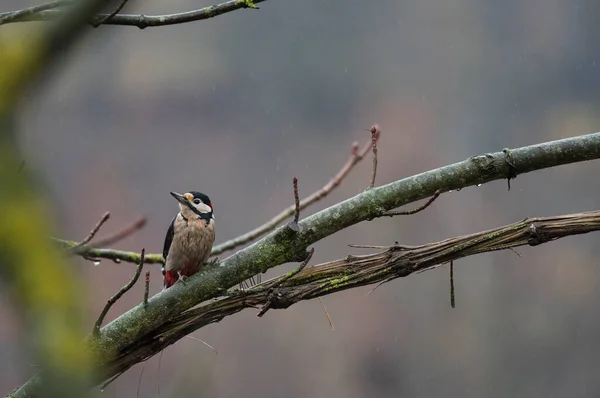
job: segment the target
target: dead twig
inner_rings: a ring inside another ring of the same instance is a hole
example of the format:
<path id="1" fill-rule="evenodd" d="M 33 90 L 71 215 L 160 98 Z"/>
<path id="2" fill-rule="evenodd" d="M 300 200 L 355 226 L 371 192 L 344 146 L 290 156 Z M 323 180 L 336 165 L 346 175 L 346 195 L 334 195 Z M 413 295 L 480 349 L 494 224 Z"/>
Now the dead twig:
<path id="1" fill-rule="evenodd" d="M 188 335 L 184 337 L 186 337 L 201 343 L 208 347 L 209 348 L 217 355 L 219 354 L 217 350 L 212 346 L 206 342 L 200 339 L 190 335 Z"/>
<path id="2" fill-rule="evenodd" d="M 450 263 L 450 293 L 451 307 L 455 309 L 455 298 L 454 279 L 454 271 L 453 260 L 451 260 Z"/>
<path id="3" fill-rule="evenodd" d="M 300 210 L 300 203 L 298 187 L 298 181 L 297 177 L 294 177 L 293 180 L 294 197 L 295 201 L 294 222 L 296 224 L 297 224 L 299 220 Z"/>
<path id="4" fill-rule="evenodd" d="M 314 248 L 311 248 L 307 253 L 305 260 L 301 263 L 299 267 L 291 272 L 280 278 L 269 290 L 269 298 L 265 305 L 263 305 L 260 311 L 257 315 L 258 317 L 262 317 L 271 307 L 274 301 L 277 300 L 279 292 L 278 291 L 279 289 L 285 282 L 299 273 L 304 269 L 312 257 L 314 253 Z"/>
<path id="5" fill-rule="evenodd" d="M 143 302 L 144 305 L 147 305 L 149 296 L 150 275 L 150 271 L 146 271 L 145 280 L 145 286 Z"/>
<path id="6" fill-rule="evenodd" d="M 102 247 L 111 245 L 116 243 L 124 239 L 144 227 L 147 221 L 146 217 L 141 217 L 135 221 L 130 225 L 122 229 L 111 235 L 97 241 L 92 247 Z"/>
<path id="7" fill-rule="evenodd" d="M 122 0 L 118 7 L 111 13 L 106 15 L 100 16 L 94 19 L 94 17 L 90 23 L 94 28 L 96 28 L 102 24 L 103 24 L 110 20 L 120 12 L 123 8 L 127 2 L 129 0 Z"/>
<path id="8" fill-rule="evenodd" d="M 360 162 L 371 148 L 372 144 L 372 137 L 360 150 L 358 143 L 353 143 L 350 156 L 348 160 L 336 175 L 323 187 L 309 196 L 301 200 L 299 204 L 299 210 L 302 210 L 314 203 L 325 197 L 332 191 L 339 186 L 356 164 Z M 211 256 L 217 255 L 247 243 L 261 236 L 274 229 L 283 221 L 290 216 L 295 214 L 296 210 L 296 205 L 294 204 L 281 212 L 276 216 L 262 225 L 242 235 L 213 247 Z M 379 139 L 379 133 L 376 138 Z"/>
<path id="9" fill-rule="evenodd" d="M 412 215 L 424 210 L 428 207 L 440 196 L 441 192 L 442 191 L 438 189 L 430 199 L 423 205 L 415 209 L 407 211 L 391 211 L 384 214 L 384 216 L 388 216 L 391 217 L 399 215 Z"/>
<path id="10" fill-rule="evenodd" d="M 157 397 L 160 398 L 160 374 L 162 358 L 164 351 L 165 350 L 161 350 L 159 355 L 157 371 Z"/>
<path id="11" fill-rule="evenodd" d="M 139 398 L 140 389 L 142 380 L 142 377 L 144 372 L 145 366 L 145 361 L 142 365 L 142 366 L 139 377 L 137 390 L 136 397 L 137 398 Z"/>
<path id="12" fill-rule="evenodd" d="M 372 174 L 369 186 L 369 188 L 373 188 L 375 186 L 375 182 L 378 163 L 377 154 L 377 142 L 380 134 L 380 130 L 378 125 L 374 125 L 368 130 L 371 134 L 371 144 L 373 155 L 373 161 Z"/>
<path id="13" fill-rule="evenodd" d="M 98 240 L 93 244 L 89 244 L 89 240 L 94 237 L 98 230 L 106 220 L 100 220 L 99 224 L 94 229 L 90 234 L 91 238 L 89 236 L 81 243 L 73 244 L 73 242 L 55 238 L 51 238 L 62 246 L 69 253 L 75 255 L 80 255 L 87 259 L 93 258 L 95 262 L 102 258 L 110 259 L 118 263 L 122 260 L 130 262 L 138 262 L 139 253 L 117 251 L 112 249 L 98 249 L 101 247 L 111 245 L 131 235 L 143 227 L 146 223 L 146 218 L 142 217 L 135 221 L 130 225 L 107 237 Z M 149 263 L 163 262 L 161 253 L 154 255 L 149 255 Z M 107 213 L 103 216 L 108 218 Z"/>
<path id="14" fill-rule="evenodd" d="M 318 300 L 319 300 L 321 304 L 328 321 L 331 329 L 332 331 L 336 329 L 335 328 L 331 317 L 321 297 L 319 297 Z"/>
<path id="15" fill-rule="evenodd" d="M 86 238 L 77 244 L 67 249 L 67 252 L 71 253 L 75 253 L 78 249 L 90 242 L 94 237 L 102 226 L 110 217 L 110 213 L 106 212 L 97 223 L 93 229 L 90 232 Z"/>
<path id="16" fill-rule="evenodd" d="M 100 328 L 106 315 L 114 303 L 120 299 L 126 292 L 132 288 L 139 278 L 144 264 L 145 249 L 143 248 L 141 252 L 139 265 L 136 269 L 135 273 L 131 280 L 116 293 L 115 295 L 110 298 L 103 309 L 94 326 L 93 335 L 99 335 Z"/>
<path id="17" fill-rule="evenodd" d="M 124 373 L 125 372 L 121 372 L 111 377 L 104 382 L 100 387 L 100 392 L 104 392 L 107 387 L 114 381 Z"/>

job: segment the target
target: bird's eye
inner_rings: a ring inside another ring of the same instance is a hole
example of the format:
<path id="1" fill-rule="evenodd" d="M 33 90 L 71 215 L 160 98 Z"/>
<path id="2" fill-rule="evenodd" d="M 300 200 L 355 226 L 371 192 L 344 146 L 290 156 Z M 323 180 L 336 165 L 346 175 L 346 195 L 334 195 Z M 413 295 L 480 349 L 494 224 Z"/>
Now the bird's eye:
<path id="1" fill-rule="evenodd" d="M 198 199 L 194 199 L 194 204 L 200 204 L 201 201 Z"/>

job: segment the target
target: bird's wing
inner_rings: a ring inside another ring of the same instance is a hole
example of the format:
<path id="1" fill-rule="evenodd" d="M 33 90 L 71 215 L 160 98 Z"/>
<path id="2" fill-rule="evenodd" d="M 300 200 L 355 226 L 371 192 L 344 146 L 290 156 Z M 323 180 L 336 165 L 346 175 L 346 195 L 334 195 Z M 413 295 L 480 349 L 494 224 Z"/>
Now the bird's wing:
<path id="1" fill-rule="evenodd" d="M 169 252 L 170 246 L 171 246 L 174 234 L 174 225 L 176 218 L 177 217 L 174 217 L 167 231 L 167 233 L 165 239 L 163 250 L 163 257 L 165 261 Z"/>

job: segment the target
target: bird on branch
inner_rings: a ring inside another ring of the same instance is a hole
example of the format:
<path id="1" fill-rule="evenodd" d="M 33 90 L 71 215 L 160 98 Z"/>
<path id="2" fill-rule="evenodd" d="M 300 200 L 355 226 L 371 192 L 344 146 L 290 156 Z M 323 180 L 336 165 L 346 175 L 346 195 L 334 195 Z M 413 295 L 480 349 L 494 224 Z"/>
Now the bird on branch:
<path id="1" fill-rule="evenodd" d="M 186 278 L 191 276 L 198 272 L 210 255 L 215 238 L 215 219 L 212 204 L 208 196 L 196 191 L 190 191 L 183 194 L 169 192 L 179 203 L 179 212 L 173 219 L 167 231 L 163 251 L 164 264 L 162 268 L 162 272 L 164 279 L 164 289 L 171 287 L 180 279 L 183 283 Z"/>

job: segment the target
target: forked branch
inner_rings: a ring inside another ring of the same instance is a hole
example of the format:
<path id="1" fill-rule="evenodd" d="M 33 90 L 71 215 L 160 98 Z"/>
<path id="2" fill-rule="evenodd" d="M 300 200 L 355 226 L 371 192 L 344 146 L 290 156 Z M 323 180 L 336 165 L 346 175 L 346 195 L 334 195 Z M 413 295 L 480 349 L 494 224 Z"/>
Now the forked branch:
<path id="1" fill-rule="evenodd" d="M 299 272 L 288 277 L 278 277 L 262 283 L 250 289 L 187 311 L 169 321 L 137 342 L 134 348 L 123 351 L 115 360 L 107 364 L 103 371 L 108 375 L 122 373 L 135 364 L 145 360 L 192 332 L 209 324 L 217 322 L 246 308 L 283 309 L 304 300 L 309 300 L 352 288 L 391 280 L 434 268 L 467 256 L 528 245 L 534 246 L 553 241 L 560 238 L 600 230 L 600 210 L 552 217 L 529 218 L 503 227 L 417 246 L 410 249 L 399 245 L 387 246 L 384 251 L 364 255 L 352 256 L 310 267 L 300 267 Z"/>

